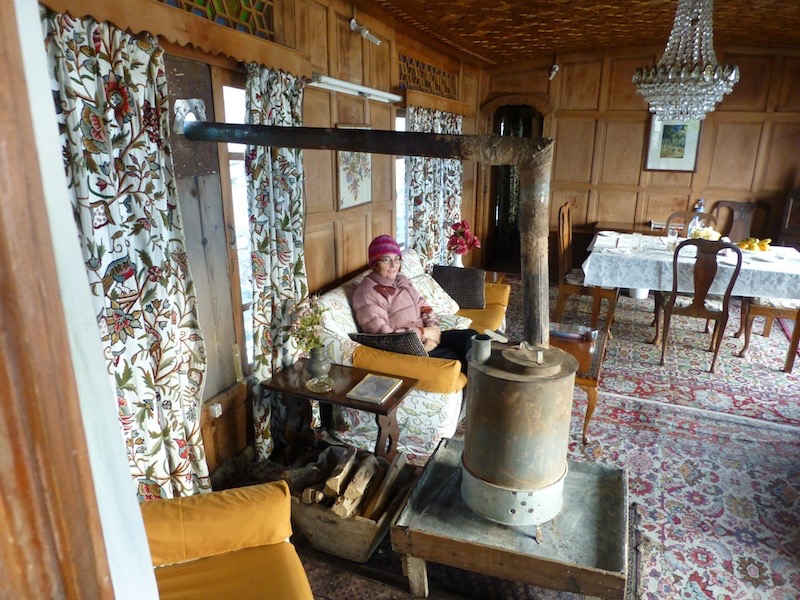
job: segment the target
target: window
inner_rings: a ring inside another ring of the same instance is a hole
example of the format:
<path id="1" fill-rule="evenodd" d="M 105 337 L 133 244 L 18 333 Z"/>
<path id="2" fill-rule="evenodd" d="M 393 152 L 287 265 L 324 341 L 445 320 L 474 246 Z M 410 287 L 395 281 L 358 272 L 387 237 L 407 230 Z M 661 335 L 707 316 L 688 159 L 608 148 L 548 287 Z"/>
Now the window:
<path id="1" fill-rule="evenodd" d="M 406 219 L 406 156 L 395 157 L 395 187 L 396 227 L 396 239 L 401 248 L 406 248 L 408 229 L 408 223 Z M 406 119 L 404 111 L 398 111 L 395 121 L 395 131 L 406 131 Z"/>
<path id="2" fill-rule="evenodd" d="M 253 295 L 251 261 L 251 248 L 247 194 L 247 188 L 244 165 L 244 155 L 246 146 L 243 144 L 227 143 L 227 159 L 230 177 L 235 245 L 238 266 L 241 309 L 243 318 L 246 365 L 253 364 L 253 326 L 252 303 Z M 245 95 L 244 88 L 222 85 L 225 123 L 245 123 Z"/>

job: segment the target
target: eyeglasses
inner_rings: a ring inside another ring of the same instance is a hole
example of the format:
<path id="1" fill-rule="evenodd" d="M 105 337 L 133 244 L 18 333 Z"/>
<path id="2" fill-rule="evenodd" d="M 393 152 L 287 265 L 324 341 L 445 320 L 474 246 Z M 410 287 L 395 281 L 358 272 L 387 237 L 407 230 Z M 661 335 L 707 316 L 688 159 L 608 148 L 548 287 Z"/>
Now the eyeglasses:
<path id="1" fill-rule="evenodd" d="M 377 261 L 383 265 L 396 264 L 402 264 L 402 256 L 397 256 L 393 257 L 385 256 Z"/>

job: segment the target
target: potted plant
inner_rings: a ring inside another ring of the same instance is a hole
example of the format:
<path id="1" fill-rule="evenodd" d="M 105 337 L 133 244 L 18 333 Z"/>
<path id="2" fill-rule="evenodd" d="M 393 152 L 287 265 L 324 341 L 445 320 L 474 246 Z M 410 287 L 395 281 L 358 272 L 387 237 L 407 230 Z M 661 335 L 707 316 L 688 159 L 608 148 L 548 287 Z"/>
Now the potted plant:
<path id="1" fill-rule="evenodd" d="M 332 380 L 327 376 L 331 368 L 331 363 L 327 356 L 322 340 L 323 324 L 323 316 L 327 309 L 321 305 L 317 296 L 313 296 L 302 301 L 295 308 L 289 332 L 301 350 L 308 355 L 306 369 L 310 377 L 306 384 L 309 389 L 316 392 L 326 392 L 332 390 Z"/>
<path id="2" fill-rule="evenodd" d="M 455 254 L 450 266 L 463 267 L 462 256 L 472 249 L 481 247 L 480 241 L 471 231 L 469 223 L 464 219 L 452 225 L 452 232 L 448 240 L 447 249 Z"/>

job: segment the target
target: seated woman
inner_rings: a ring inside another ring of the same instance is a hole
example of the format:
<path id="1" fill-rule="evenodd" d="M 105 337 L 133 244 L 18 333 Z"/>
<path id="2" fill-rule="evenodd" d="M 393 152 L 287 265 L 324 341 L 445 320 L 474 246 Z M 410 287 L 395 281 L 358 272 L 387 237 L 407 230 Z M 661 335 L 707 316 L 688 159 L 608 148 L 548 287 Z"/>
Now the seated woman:
<path id="1" fill-rule="evenodd" d="M 477 332 L 471 329 L 441 331 L 437 318 L 432 309 L 406 276 L 400 273 L 402 261 L 402 251 L 392 236 L 382 235 L 375 238 L 369 245 L 369 266 L 374 270 L 361 283 L 353 295 L 352 305 L 359 327 L 366 333 L 391 333 L 411 331 L 416 332 L 429 356 L 460 360 L 462 371 L 466 372 L 466 354 L 470 347 L 472 338 Z"/>

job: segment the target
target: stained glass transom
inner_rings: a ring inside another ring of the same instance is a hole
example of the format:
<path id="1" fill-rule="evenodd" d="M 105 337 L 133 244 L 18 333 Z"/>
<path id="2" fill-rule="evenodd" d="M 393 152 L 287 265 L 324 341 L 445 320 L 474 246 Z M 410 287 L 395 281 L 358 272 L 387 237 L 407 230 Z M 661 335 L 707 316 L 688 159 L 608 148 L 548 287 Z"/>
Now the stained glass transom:
<path id="1" fill-rule="evenodd" d="M 268 40 L 273 41 L 275 36 L 273 17 L 273 8 L 274 2 L 270 0 L 158 0 L 163 3 L 186 11 L 218 24 Z"/>

